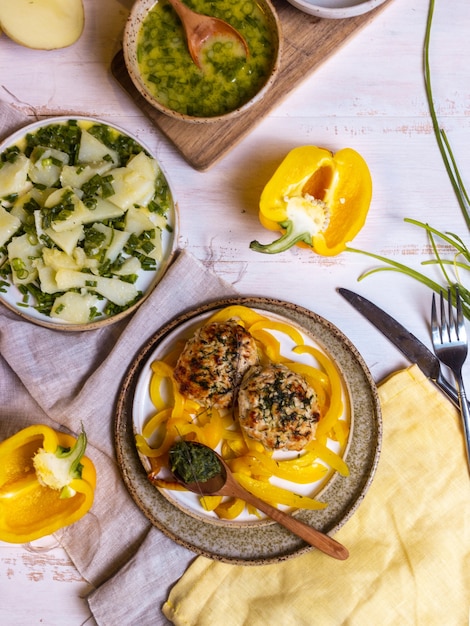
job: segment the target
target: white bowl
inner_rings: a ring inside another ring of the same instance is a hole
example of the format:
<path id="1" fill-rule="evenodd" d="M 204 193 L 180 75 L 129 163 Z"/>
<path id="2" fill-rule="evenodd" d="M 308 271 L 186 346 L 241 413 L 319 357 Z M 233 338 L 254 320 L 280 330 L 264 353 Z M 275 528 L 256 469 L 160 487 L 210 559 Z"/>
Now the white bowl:
<path id="1" fill-rule="evenodd" d="M 317 17 L 333 19 L 340 19 L 352 17 L 364 14 L 383 4 L 387 0 L 294 0 L 288 0 L 289 3 L 298 9 L 306 13 Z"/>

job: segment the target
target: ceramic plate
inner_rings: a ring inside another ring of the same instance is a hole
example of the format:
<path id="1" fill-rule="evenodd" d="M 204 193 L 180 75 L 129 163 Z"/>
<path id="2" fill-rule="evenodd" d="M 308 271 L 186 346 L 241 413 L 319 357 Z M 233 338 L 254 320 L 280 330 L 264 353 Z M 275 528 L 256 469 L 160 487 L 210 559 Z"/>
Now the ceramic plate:
<path id="1" fill-rule="evenodd" d="M 156 412 L 155 407 L 150 398 L 150 386 L 153 372 L 151 366 L 152 362 L 162 359 L 176 346 L 188 340 L 194 333 L 210 316 L 212 312 L 206 312 L 182 323 L 160 341 L 148 359 L 137 381 L 132 410 L 134 433 L 142 434 L 145 424 Z M 204 510 L 201 506 L 197 495 L 187 491 L 161 489 L 161 493 L 176 506 L 188 514 L 203 519 L 209 523 L 224 525 L 228 524 L 242 526 L 249 524 L 260 525 L 266 521 L 264 514 L 257 515 L 251 514 L 246 510 L 234 520 L 221 519 L 213 512 Z M 329 467 L 327 473 L 319 480 L 314 483 L 301 484 L 272 477 L 271 483 L 298 494 L 321 500 L 323 490 L 335 472 Z M 353 430 L 353 416 L 350 391 L 345 378 L 341 371 L 341 364 L 336 364 L 340 373 L 340 379 L 343 409 L 341 419 L 348 425 L 350 434 Z M 294 341 L 284 333 L 272 331 L 273 336 L 280 341 L 281 353 L 298 363 L 314 364 L 311 356 L 292 353 L 292 349 L 295 345 Z M 308 334 L 287 318 L 273 313 L 269 313 L 270 320 L 288 324 L 302 334 L 305 345 L 318 349 L 324 353 L 324 349 Z M 328 440 L 328 448 L 346 460 L 350 436 L 341 448 L 338 442 Z M 279 461 L 296 458 L 298 453 L 294 451 L 275 451 L 272 458 Z M 139 455 L 146 471 L 151 472 L 151 466 L 147 457 Z M 158 477 L 171 480 L 171 473 L 163 467 Z M 266 311 L 256 310 L 260 314 L 266 316 Z M 221 453 L 221 445 L 215 450 Z M 286 511 L 288 507 L 280 507 Z"/>
<path id="2" fill-rule="evenodd" d="M 77 331 L 90 330 L 119 320 L 133 312 L 144 300 L 160 280 L 167 268 L 173 255 L 177 233 L 178 222 L 177 217 L 177 207 L 166 175 L 159 164 L 162 183 L 168 185 L 170 199 L 169 203 L 170 207 L 166 214 L 166 227 L 162 229 L 162 252 L 161 257 L 156 264 L 156 268 L 149 270 L 140 270 L 137 275 L 136 288 L 142 295 L 139 300 L 125 310 L 112 315 L 107 315 L 103 313 L 88 323 L 73 323 L 54 318 L 40 312 L 34 308 L 37 302 L 33 296 L 29 295 L 26 303 L 23 295 L 17 287 L 7 278 L 8 286 L 1 283 L 5 278 L 0 276 L 0 301 L 23 318 L 42 326 L 68 331 Z M 70 116 L 50 118 L 29 125 L 16 132 L 0 144 L 0 154 L 11 146 L 20 145 L 26 135 L 56 124 L 64 124 L 71 120 L 86 124 L 102 124 L 119 133 L 127 140 L 134 141 L 142 151 L 152 156 L 150 150 L 139 140 L 120 127 L 105 121 L 89 117 L 77 117 Z M 98 301 L 97 307 L 102 313 L 107 300 Z M 6 256 L 0 251 L 0 268 Z"/>
<path id="3" fill-rule="evenodd" d="M 294 0 L 288 0 L 289 3 L 298 9 L 308 14 L 323 18 L 336 19 L 340 19 L 352 17 L 364 14 L 383 4 L 387 0 Z"/>
<path id="4" fill-rule="evenodd" d="M 254 523 L 250 520 L 241 520 L 238 524 L 216 523 L 194 512 L 192 502 L 173 501 L 150 484 L 135 445 L 134 429 L 140 425 L 150 407 L 143 391 L 148 381 L 148 368 L 151 361 L 177 337 L 187 332 L 202 319 L 216 310 L 234 304 L 241 304 L 258 310 L 269 317 L 282 318 L 301 329 L 312 344 L 318 346 L 338 365 L 344 381 L 343 392 L 347 397 L 345 417 L 351 421 L 351 431 L 344 455 L 350 470 L 349 477 L 342 477 L 336 473 L 327 477 L 321 484 L 312 486 L 315 496 L 329 504 L 325 510 L 297 511 L 298 518 L 331 535 L 338 530 L 359 506 L 373 478 L 379 457 L 382 431 L 380 409 L 375 384 L 362 358 L 352 344 L 336 327 L 319 316 L 303 308 L 286 302 L 263 298 L 231 298 L 206 305 L 179 317 L 157 332 L 141 350 L 127 372 L 117 406 L 115 424 L 115 440 L 118 462 L 126 485 L 135 502 L 153 524 L 174 540 L 199 554 L 227 562 L 243 564 L 261 564 L 287 559 L 313 548 L 277 524 L 265 521 Z"/>

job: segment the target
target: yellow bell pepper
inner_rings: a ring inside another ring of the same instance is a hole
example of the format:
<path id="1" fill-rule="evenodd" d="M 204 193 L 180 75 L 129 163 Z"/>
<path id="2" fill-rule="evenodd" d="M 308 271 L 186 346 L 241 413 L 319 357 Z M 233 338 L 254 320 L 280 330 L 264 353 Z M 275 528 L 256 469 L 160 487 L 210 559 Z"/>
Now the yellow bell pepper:
<path id="1" fill-rule="evenodd" d="M 22 430 L 0 443 L 0 540 L 12 543 L 28 542 L 48 535 L 75 522 L 87 513 L 92 506 L 96 481 L 96 470 L 91 460 L 83 456 L 87 443 L 86 435 L 83 429 L 77 439 L 64 433 L 58 432 L 45 425 L 33 425 Z"/>
<path id="2" fill-rule="evenodd" d="M 248 491 L 266 502 L 268 502 L 274 506 L 281 504 L 292 507 L 297 508 L 313 510 L 317 510 L 326 508 L 327 504 L 309 497 L 296 494 L 286 489 L 274 485 L 266 481 L 256 480 L 244 474 L 234 474 L 235 479 Z"/>
<path id="3" fill-rule="evenodd" d="M 207 322 L 207 324 L 215 322 L 225 322 L 234 318 L 239 318 L 243 324 L 249 326 L 259 321 L 265 321 L 269 319 L 248 307 L 241 305 L 232 305 L 223 308 L 212 315 Z"/>
<path id="4" fill-rule="evenodd" d="M 372 194 L 372 184 L 370 172 L 364 159 L 353 149 L 345 148 L 334 154 L 323 148 L 312 146 L 301 146 L 289 152 L 265 187 L 260 198 L 259 213 L 260 222 L 268 229 L 283 232 L 282 236 L 270 244 L 263 245 L 257 241 L 251 241 L 250 248 L 258 252 L 274 254 L 285 251 L 296 244 L 311 247 L 318 255 L 331 256 L 341 253 L 364 225 L 370 205 Z"/>

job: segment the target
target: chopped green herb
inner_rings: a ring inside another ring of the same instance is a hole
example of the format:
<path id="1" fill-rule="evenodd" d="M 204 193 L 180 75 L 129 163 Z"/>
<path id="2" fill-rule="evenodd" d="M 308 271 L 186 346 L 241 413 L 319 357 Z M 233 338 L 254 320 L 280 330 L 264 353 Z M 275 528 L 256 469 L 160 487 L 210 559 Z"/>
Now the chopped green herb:
<path id="1" fill-rule="evenodd" d="M 422 263 L 423 266 L 438 265 L 440 269 L 444 280 L 451 291 L 451 299 L 455 302 L 457 286 L 462 300 L 462 307 L 465 317 L 470 320 L 470 291 L 461 282 L 461 270 L 470 270 L 470 251 L 459 235 L 448 232 L 443 232 L 425 223 L 406 217 L 404 221 L 426 230 L 435 258 Z M 434 6 L 434 0 L 430 0 L 424 42 L 423 54 L 424 60 L 424 79 L 427 98 L 435 136 L 445 167 L 468 227 L 470 230 L 470 200 L 467 192 L 445 131 L 440 127 L 435 108 L 431 82 L 429 55 Z M 365 255 L 385 263 L 385 267 L 379 267 L 365 272 L 360 276 L 359 281 L 380 271 L 395 271 L 406 275 L 427 286 L 432 290 L 438 293 L 443 289 L 442 285 L 421 272 L 396 261 L 374 253 L 348 247 L 348 251 Z M 437 245 L 436 238 L 440 239 L 450 247 L 450 258 L 443 258 Z M 452 275 L 448 270 L 453 269 Z"/>
<path id="2" fill-rule="evenodd" d="M 205 482 L 219 474 L 222 468 L 220 461 L 214 451 L 208 447 L 189 442 L 183 440 L 174 444 L 169 451 L 169 457 L 170 469 L 175 476 L 185 483 L 198 482 Z"/>

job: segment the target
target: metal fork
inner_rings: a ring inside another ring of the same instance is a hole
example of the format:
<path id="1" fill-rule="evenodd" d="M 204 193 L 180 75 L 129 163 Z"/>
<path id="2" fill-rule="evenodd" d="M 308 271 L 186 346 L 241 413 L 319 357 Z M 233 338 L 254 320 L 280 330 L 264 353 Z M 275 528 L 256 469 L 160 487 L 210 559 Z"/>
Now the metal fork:
<path id="1" fill-rule="evenodd" d="M 460 296 L 458 287 L 455 291 L 456 299 L 456 316 L 453 310 L 451 289 L 448 289 L 447 299 L 448 303 L 448 313 L 446 319 L 446 310 L 444 294 L 440 291 L 440 321 L 439 323 L 436 308 L 435 293 L 432 298 L 431 327 L 432 341 L 435 353 L 442 363 L 448 366 L 453 373 L 456 381 L 465 439 L 468 465 L 470 471 L 470 412 L 467 400 L 462 374 L 462 367 L 467 357 L 468 345 Z"/>

